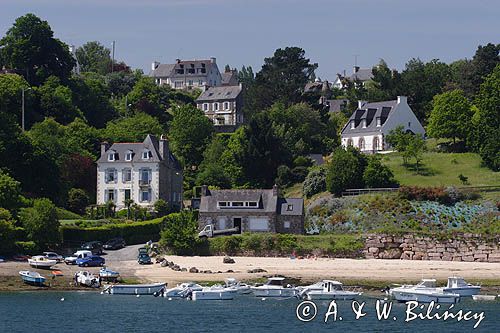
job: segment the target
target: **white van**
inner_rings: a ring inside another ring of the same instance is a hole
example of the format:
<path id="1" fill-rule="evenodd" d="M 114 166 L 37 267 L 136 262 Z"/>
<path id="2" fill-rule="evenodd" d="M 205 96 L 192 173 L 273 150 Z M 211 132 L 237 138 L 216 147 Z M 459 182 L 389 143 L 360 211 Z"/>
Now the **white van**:
<path id="1" fill-rule="evenodd" d="M 92 252 L 88 250 L 79 250 L 73 254 L 73 256 L 66 257 L 64 260 L 64 262 L 68 265 L 74 265 L 76 264 L 76 260 L 81 258 L 85 258 L 92 255 Z"/>

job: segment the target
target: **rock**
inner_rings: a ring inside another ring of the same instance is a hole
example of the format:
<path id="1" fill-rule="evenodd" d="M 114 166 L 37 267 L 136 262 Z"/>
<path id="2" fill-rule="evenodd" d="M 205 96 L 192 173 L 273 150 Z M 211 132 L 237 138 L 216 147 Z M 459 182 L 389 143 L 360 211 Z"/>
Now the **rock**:
<path id="1" fill-rule="evenodd" d="M 166 260 L 164 259 L 166 258 L 159 256 L 158 256 L 155 261 L 156 263 L 160 263 Z"/>
<path id="2" fill-rule="evenodd" d="M 235 260 L 228 256 L 225 256 L 223 259 L 223 263 L 226 264 L 234 264 L 235 262 Z"/>
<path id="3" fill-rule="evenodd" d="M 172 268 L 172 270 L 176 271 L 180 271 L 180 266 L 176 265 L 175 264 Z"/>
<path id="4" fill-rule="evenodd" d="M 232 270 L 227 270 L 226 273 L 234 273 L 234 271 Z"/>
<path id="5" fill-rule="evenodd" d="M 161 264 L 161 267 L 167 267 L 168 266 L 168 262 L 166 260 L 162 262 L 161 262 L 160 266 Z"/>
<path id="6" fill-rule="evenodd" d="M 191 267 L 189 270 L 190 273 L 197 273 L 200 271 L 195 267 Z"/>
<path id="7" fill-rule="evenodd" d="M 212 274 L 212 271 L 210 270 L 204 270 L 203 273 L 206 274 Z"/>
<path id="8" fill-rule="evenodd" d="M 187 272 L 187 268 L 183 268 L 185 267 L 181 268 L 182 273 L 183 272 Z"/>
<path id="9" fill-rule="evenodd" d="M 267 271 L 263 269 L 259 268 L 257 268 L 249 270 L 246 272 L 251 273 L 266 273 Z"/>

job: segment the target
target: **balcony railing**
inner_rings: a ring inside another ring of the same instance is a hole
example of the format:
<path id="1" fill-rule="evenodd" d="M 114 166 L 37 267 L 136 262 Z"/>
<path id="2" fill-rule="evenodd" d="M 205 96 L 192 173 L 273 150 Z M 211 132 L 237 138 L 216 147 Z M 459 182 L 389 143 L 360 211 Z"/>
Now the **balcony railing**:
<path id="1" fill-rule="evenodd" d="M 151 182 L 151 180 L 149 179 L 145 179 L 147 180 L 140 179 L 139 182 L 139 186 L 150 186 Z"/>

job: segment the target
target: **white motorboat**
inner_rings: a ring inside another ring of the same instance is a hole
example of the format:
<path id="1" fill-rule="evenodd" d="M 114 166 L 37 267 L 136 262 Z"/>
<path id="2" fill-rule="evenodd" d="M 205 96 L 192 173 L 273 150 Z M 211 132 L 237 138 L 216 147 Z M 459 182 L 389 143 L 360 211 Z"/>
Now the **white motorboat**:
<path id="1" fill-rule="evenodd" d="M 171 298 L 186 297 L 186 296 L 189 292 L 196 291 L 200 291 L 204 288 L 203 287 L 193 282 L 186 282 L 188 283 L 184 283 L 177 285 L 178 286 L 172 288 L 166 289 L 162 292 L 160 292 L 164 297 Z"/>
<path id="2" fill-rule="evenodd" d="M 234 293 L 230 289 L 219 286 L 212 286 L 210 287 L 205 287 L 200 290 L 192 291 L 188 292 L 187 297 L 194 301 L 199 300 L 232 300 L 234 297 Z"/>
<path id="3" fill-rule="evenodd" d="M 112 270 L 108 268 L 104 267 L 102 267 L 99 272 L 99 276 L 102 280 L 107 281 L 115 281 L 120 277 L 120 273 Z"/>
<path id="4" fill-rule="evenodd" d="M 103 293 L 116 294 L 140 295 L 152 295 L 156 293 L 160 293 L 166 287 L 167 283 L 156 283 L 152 284 L 146 284 L 124 285 L 115 284 L 107 287 L 103 290 Z"/>
<path id="5" fill-rule="evenodd" d="M 476 301 L 494 301 L 496 298 L 496 296 L 494 295 L 472 295 L 473 300 Z M 499 296 L 500 298 L 500 295 Z"/>
<path id="6" fill-rule="evenodd" d="M 455 293 L 444 292 L 442 288 L 436 288 L 436 279 L 423 279 L 418 285 L 404 285 L 400 287 L 391 288 L 388 293 L 398 301 L 402 302 L 415 301 L 422 303 L 428 303 L 432 302 L 439 303 L 454 304 L 460 302 L 460 295 Z"/>
<path id="7" fill-rule="evenodd" d="M 224 287 L 230 290 L 234 293 L 243 294 L 248 294 L 252 292 L 250 286 L 246 284 L 241 282 L 234 278 L 226 278 L 225 281 Z"/>
<path id="8" fill-rule="evenodd" d="M 98 288 L 100 287 L 100 280 L 99 276 L 97 276 L 88 271 L 79 271 L 75 273 L 74 278 L 75 282 L 77 285 L 81 285 L 89 287 Z"/>
<path id="9" fill-rule="evenodd" d="M 269 278 L 265 285 L 257 286 L 250 287 L 256 297 L 292 297 L 297 295 L 298 291 L 295 287 L 288 285 L 284 285 L 284 277 L 273 277 Z"/>
<path id="10" fill-rule="evenodd" d="M 32 258 L 28 259 L 28 262 L 30 266 L 37 268 L 45 268 L 47 269 L 57 264 L 57 260 L 51 259 L 49 259 L 44 256 L 33 256 Z"/>
<path id="11" fill-rule="evenodd" d="M 467 282 L 461 277 L 448 277 L 447 286 L 443 288 L 443 291 L 446 292 L 459 294 L 461 297 L 466 296 L 471 296 L 479 294 L 480 290 L 481 290 L 481 286 L 473 285 Z"/>
<path id="12" fill-rule="evenodd" d="M 298 287 L 299 291 L 298 296 L 310 300 L 351 300 L 358 296 L 362 294 L 358 292 L 348 291 L 343 289 L 343 284 L 337 281 L 327 280 L 323 280 L 312 285 L 303 287 Z"/>

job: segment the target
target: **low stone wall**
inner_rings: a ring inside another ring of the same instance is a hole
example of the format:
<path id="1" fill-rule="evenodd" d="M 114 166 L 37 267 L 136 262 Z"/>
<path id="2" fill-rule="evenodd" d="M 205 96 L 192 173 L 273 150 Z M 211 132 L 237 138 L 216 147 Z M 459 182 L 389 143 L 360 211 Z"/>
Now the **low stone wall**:
<path id="1" fill-rule="evenodd" d="M 385 259 L 426 260 L 431 260 L 481 262 L 500 262 L 500 234 L 493 240 L 486 241 L 481 235 L 465 234 L 456 235 L 453 239 L 440 239 L 427 236 L 421 236 L 410 234 L 399 236 L 375 234 L 365 236 L 365 247 L 363 251 L 366 258 Z"/>

